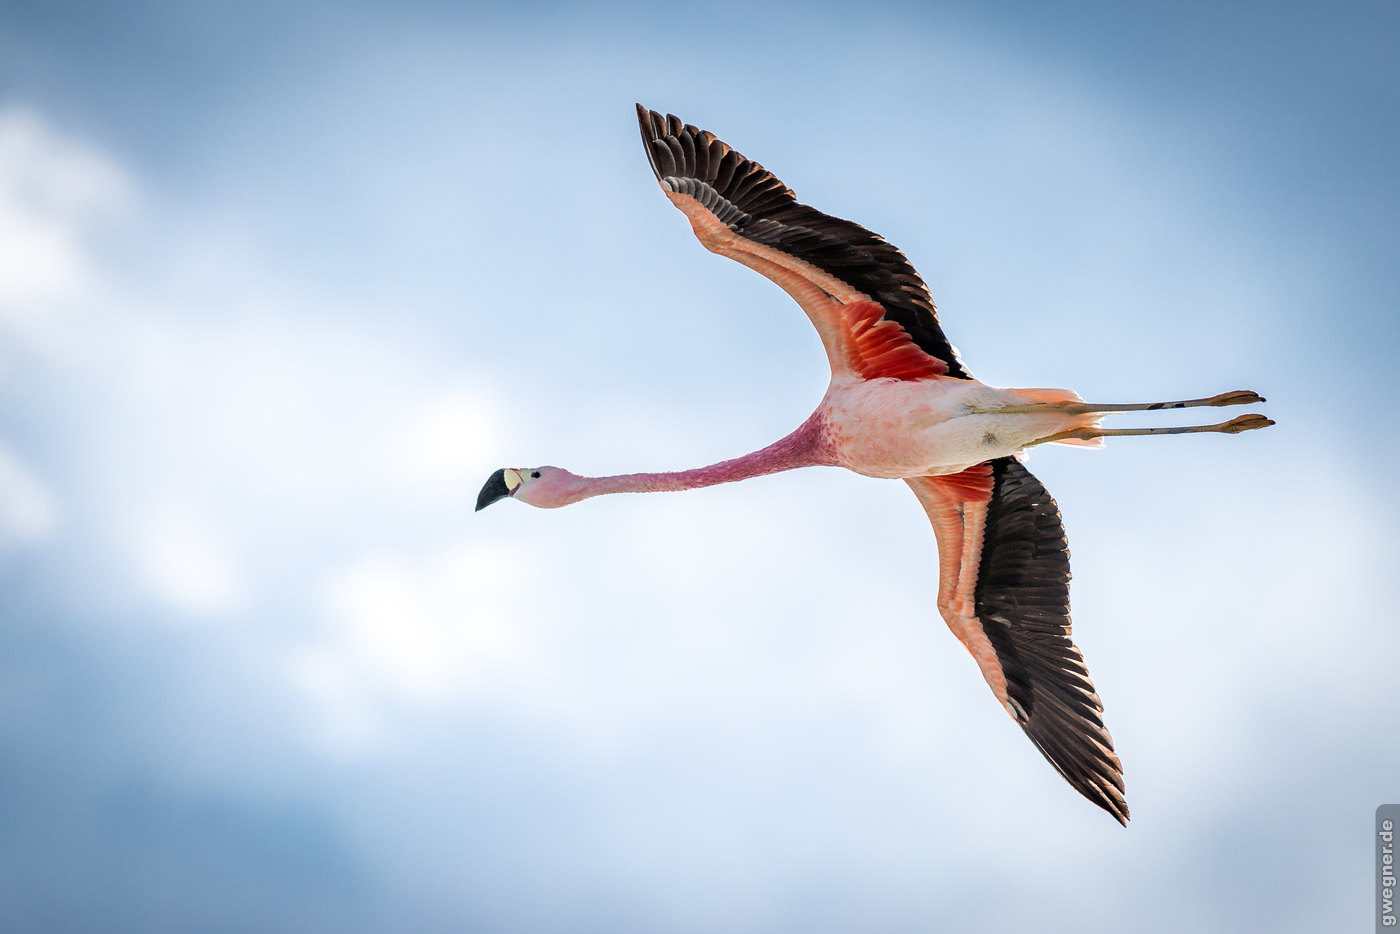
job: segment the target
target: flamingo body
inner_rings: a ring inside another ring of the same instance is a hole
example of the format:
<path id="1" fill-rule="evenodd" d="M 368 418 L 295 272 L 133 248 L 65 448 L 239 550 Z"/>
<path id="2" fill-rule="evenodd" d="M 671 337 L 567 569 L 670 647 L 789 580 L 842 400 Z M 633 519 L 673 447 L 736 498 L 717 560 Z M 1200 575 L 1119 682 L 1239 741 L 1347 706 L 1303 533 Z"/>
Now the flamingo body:
<path id="1" fill-rule="evenodd" d="M 1084 425 L 1090 416 L 1069 416 L 1052 409 L 1039 413 L 999 414 L 998 409 L 1025 405 L 1030 400 L 1020 390 L 995 388 L 972 379 L 935 378 L 916 381 L 835 377 L 820 408 L 838 465 L 872 478 L 893 479 L 954 474 L 995 458 L 1011 456 L 1046 437 Z"/>
<path id="2" fill-rule="evenodd" d="M 905 480 L 926 512 L 938 544 L 938 612 L 972 657 L 996 699 L 1059 773 L 1080 793 L 1124 824 L 1129 818 L 1121 766 L 1082 656 L 1070 638 L 1068 548 L 1058 507 L 1039 481 L 1019 462 L 1022 450 L 1043 443 L 1098 444 L 1104 436 L 1209 432 L 1237 433 L 1274 424 L 1257 414 L 1214 425 L 1110 430 L 1099 425 L 1104 413 L 1263 402 L 1255 392 L 1240 391 L 1178 402 L 1091 406 L 1067 389 L 999 389 L 973 379 L 941 329 L 936 310 L 922 279 L 899 250 L 859 225 L 803 205 L 777 177 L 709 133 L 637 105 L 641 135 L 658 182 L 706 248 L 756 270 L 786 291 L 807 314 L 821 338 L 831 371 L 829 389 L 812 415 L 799 428 L 759 451 L 693 470 L 600 477 L 580 476 L 558 467 L 504 468 L 492 474 L 478 497 L 477 510 L 506 497 L 549 509 L 603 494 L 690 490 L 808 466 L 840 466 L 869 477 Z"/>

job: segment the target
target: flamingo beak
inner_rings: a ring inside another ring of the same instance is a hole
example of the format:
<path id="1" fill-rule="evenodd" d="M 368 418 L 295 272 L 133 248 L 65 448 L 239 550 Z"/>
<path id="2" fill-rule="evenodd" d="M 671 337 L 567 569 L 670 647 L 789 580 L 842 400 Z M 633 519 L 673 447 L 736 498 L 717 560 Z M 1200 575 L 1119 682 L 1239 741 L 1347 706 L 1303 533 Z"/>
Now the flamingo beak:
<path id="1" fill-rule="evenodd" d="M 479 494 L 475 511 L 479 511 L 500 499 L 512 496 L 522 481 L 519 471 L 507 468 L 502 468 L 491 475 Z"/>

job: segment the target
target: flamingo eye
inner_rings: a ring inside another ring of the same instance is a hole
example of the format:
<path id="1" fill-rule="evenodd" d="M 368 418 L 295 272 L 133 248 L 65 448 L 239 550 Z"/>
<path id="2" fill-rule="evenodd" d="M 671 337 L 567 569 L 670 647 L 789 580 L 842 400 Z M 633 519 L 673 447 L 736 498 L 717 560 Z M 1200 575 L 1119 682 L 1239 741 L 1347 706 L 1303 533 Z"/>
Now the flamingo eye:
<path id="1" fill-rule="evenodd" d="M 539 471 L 534 471 L 530 474 L 532 478 L 539 478 L 541 475 Z"/>

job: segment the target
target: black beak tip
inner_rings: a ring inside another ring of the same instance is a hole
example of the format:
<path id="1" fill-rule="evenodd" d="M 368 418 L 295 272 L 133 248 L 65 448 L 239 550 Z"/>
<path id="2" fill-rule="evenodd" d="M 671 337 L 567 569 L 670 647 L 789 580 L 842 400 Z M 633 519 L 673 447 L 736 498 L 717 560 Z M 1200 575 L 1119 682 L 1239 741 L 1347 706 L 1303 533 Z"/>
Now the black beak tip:
<path id="1" fill-rule="evenodd" d="M 491 474 L 478 497 L 475 510 L 479 512 L 487 506 L 510 495 L 510 491 L 505 482 L 504 475 L 506 469 L 502 468 Z"/>

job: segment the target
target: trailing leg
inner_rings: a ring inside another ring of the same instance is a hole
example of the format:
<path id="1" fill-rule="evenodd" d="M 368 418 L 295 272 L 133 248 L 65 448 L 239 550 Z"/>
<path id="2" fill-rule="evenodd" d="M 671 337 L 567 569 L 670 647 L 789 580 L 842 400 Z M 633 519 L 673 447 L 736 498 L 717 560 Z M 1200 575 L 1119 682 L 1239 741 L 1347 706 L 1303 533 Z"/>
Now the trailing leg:
<path id="1" fill-rule="evenodd" d="M 1233 434 L 1274 425 L 1274 420 L 1253 412 L 1222 423 L 1202 426 L 1166 427 L 1131 429 L 1110 429 L 1093 426 L 1080 427 L 1061 432 L 1036 441 L 1032 445 L 1060 441 L 1091 441 L 1102 437 L 1156 435 L 1213 432 Z"/>
<path id="2" fill-rule="evenodd" d="M 1263 397 L 1253 391 L 1239 390 L 1219 394 L 1205 398 L 1164 402 L 1129 404 L 1099 404 L 1070 400 L 1037 401 L 1021 405 L 997 408 L 996 413 L 1015 414 L 1036 414 L 1050 409 L 1070 415 L 1138 411 L 1150 411 L 1209 406 L 1215 407 L 1266 402 Z M 1027 392 L 1045 392 L 1040 389 Z"/>

